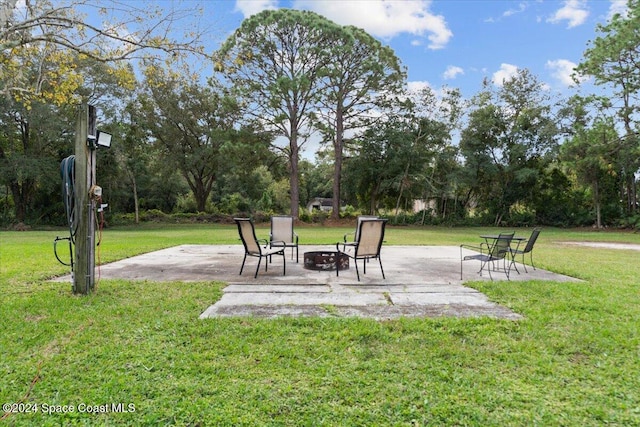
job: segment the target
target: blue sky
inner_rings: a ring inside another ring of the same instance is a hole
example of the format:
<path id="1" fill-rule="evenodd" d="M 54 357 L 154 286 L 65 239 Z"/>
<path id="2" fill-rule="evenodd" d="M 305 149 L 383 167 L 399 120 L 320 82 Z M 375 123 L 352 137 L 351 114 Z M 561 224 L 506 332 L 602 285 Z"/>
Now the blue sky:
<path id="1" fill-rule="evenodd" d="M 612 13 L 624 11 L 625 0 L 534 0 L 520 1 L 498 0 L 233 0 L 205 0 L 202 24 L 210 25 L 210 31 L 216 40 L 209 45 L 211 49 L 239 26 L 243 19 L 263 10 L 284 7 L 314 11 L 340 24 L 355 25 L 364 29 L 392 48 L 407 68 L 409 84 L 416 87 L 428 85 L 437 90 L 444 85 L 461 89 L 466 98 L 478 92 L 485 77 L 499 85 L 518 69 L 527 68 L 554 92 L 569 93 L 571 69 L 580 61 L 589 41 L 596 36 L 596 25 L 605 23 Z"/>

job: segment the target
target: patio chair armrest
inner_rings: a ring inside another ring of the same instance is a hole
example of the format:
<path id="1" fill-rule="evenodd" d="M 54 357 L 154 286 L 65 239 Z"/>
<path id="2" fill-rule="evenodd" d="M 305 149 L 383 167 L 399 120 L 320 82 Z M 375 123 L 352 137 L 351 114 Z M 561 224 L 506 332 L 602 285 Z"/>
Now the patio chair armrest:
<path id="1" fill-rule="evenodd" d="M 487 246 L 483 243 L 479 245 L 481 246 L 470 245 L 462 244 L 460 246 L 461 251 L 463 249 L 467 249 L 482 253 L 485 251 L 484 246 Z"/>
<path id="2" fill-rule="evenodd" d="M 278 240 L 274 240 L 270 241 L 270 244 L 272 245 L 277 242 L 278 246 L 286 246 L 286 243 L 284 241 Z"/>
<path id="3" fill-rule="evenodd" d="M 264 243 L 265 247 L 265 248 L 269 245 L 269 241 L 266 239 L 257 239 L 257 242 L 262 243 Z"/>
<path id="4" fill-rule="evenodd" d="M 523 240 L 521 241 L 516 241 L 515 248 L 509 247 L 510 252 L 519 251 L 520 246 L 521 244 L 525 244 L 526 247 L 527 240 Z M 514 243 L 514 241 L 511 242 Z"/>
<path id="5" fill-rule="evenodd" d="M 358 244 L 355 242 L 350 243 L 346 242 L 337 242 L 336 244 L 336 248 L 338 252 L 343 252 L 343 254 L 347 246 L 350 247 L 357 247 Z M 340 247 L 344 248 L 342 249 L 344 250 L 340 250 Z"/>
<path id="6" fill-rule="evenodd" d="M 296 245 L 298 244 L 298 240 L 299 238 L 298 234 L 294 231 L 293 233 L 295 240 Z"/>
<path id="7" fill-rule="evenodd" d="M 351 232 L 344 234 L 343 239 L 343 240 L 346 244 L 347 240 L 347 236 L 354 235 L 355 235 L 355 232 Z"/>

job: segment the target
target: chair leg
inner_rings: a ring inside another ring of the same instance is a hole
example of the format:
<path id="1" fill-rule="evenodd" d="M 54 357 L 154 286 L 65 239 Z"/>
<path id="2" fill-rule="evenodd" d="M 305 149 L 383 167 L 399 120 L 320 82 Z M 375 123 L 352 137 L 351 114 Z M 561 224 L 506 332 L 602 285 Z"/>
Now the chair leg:
<path id="1" fill-rule="evenodd" d="M 245 253 L 242 264 L 241 269 L 239 275 L 241 275 L 244 267 L 247 256 L 246 251 Z"/>
<path id="2" fill-rule="evenodd" d="M 511 253 L 511 261 L 509 264 L 509 273 L 512 267 L 516 270 L 516 271 L 519 275 L 520 274 L 515 261 L 515 254 Z M 526 265 L 525 267 L 525 272 L 526 270 Z M 506 260 L 506 257 L 505 258 Z"/>
<path id="3" fill-rule="evenodd" d="M 530 255 L 531 264 L 534 269 L 535 270 L 536 270 L 535 265 L 533 263 L 533 253 L 531 250 Z M 523 256 L 524 258 L 524 255 Z"/>
<path id="4" fill-rule="evenodd" d="M 485 267 L 485 265 L 487 265 L 489 261 L 482 261 L 481 259 L 481 267 L 479 271 L 479 275 L 482 276 L 482 273 Z M 487 268 L 487 269 L 489 272 L 490 275 L 490 268 Z"/>
<path id="5" fill-rule="evenodd" d="M 522 257 L 522 263 L 524 267 L 525 272 L 528 273 L 527 267 L 525 261 L 525 255 L 523 252 Z"/>
<path id="6" fill-rule="evenodd" d="M 259 260 L 258 263 L 254 276 L 254 279 L 258 277 L 257 276 L 259 270 L 262 257 L 258 257 Z M 265 263 L 266 264 L 267 264 L 266 260 Z"/>
<path id="7" fill-rule="evenodd" d="M 283 276 L 286 276 L 286 259 L 284 251 L 284 249 L 282 253 L 283 259 Z"/>
<path id="8" fill-rule="evenodd" d="M 357 276 L 357 280 L 360 281 L 358 266 L 357 262 L 357 258 L 354 258 L 354 262 L 356 269 Z"/>
<path id="9" fill-rule="evenodd" d="M 378 258 L 382 274 L 383 278 L 383 279 L 387 280 L 386 279 L 382 265 L 380 256 L 378 256 Z"/>
<path id="10" fill-rule="evenodd" d="M 491 261 L 485 261 L 481 266 L 480 275 L 482 275 L 482 270 L 485 264 L 487 266 L 487 270 L 489 274 L 491 282 L 493 280 L 492 277 L 491 271 L 493 266 L 493 262 Z M 490 263 L 492 264 L 489 264 Z"/>

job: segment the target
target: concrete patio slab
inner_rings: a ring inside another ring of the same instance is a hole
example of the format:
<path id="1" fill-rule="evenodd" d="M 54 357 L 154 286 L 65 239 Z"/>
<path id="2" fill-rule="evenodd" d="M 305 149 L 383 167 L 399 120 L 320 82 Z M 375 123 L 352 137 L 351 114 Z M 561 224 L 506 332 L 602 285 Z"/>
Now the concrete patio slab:
<path id="1" fill-rule="evenodd" d="M 257 264 L 257 258 L 248 258 L 242 275 L 238 275 L 245 250 L 241 245 L 182 245 L 133 257 L 99 267 L 101 279 L 114 279 L 193 282 L 202 281 L 222 281 L 228 284 L 223 290 L 222 298 L 202 313 L 199 318 L 248 316 L 267 317 L 287 316 L 352 317 L 369 317 L 377 319 L 388 319 L 402 317 L 431 317 L 446 316 L 469 317 L 485 316 L 516 320 L 522 316 L 488 300 L 487 296 L 476 290 L 463 285 L 468 280 L 490 280 L 487 273 L 478 274 L 479 262 L 465 261 L 462 281 L 460 277 L 460 248 L 456 246 L 383 246 L 381 254 L 386 279 L 383 279 L 377 260 L 370 260 L 363 275 L 363 262 L 359 263 L 361 282 L 357 278 L 352 259 L 349 268 L 336 276 L 336 271 L 316 271 L 303 269 L 303 252 L 332 250 L 331 246 L 300 246 L 300 263 L 291 260 L 291 251 L 286 252 L 286 275 L 283 276 L 283 257 L 274 257 L 266 272 L 263 261 L 257 278 L 253 278 Z M 573 278 L 538 269 L 525 273 L 522 264 L 515 263 L 520 273 L 512 271 L 510 279 L 514 281 L 531 280 L 578 281 Z M 505 273 L 495 272 L 492 280 L 507 280 Z M 70 280 L 70 275 L 57 280 Z"/>

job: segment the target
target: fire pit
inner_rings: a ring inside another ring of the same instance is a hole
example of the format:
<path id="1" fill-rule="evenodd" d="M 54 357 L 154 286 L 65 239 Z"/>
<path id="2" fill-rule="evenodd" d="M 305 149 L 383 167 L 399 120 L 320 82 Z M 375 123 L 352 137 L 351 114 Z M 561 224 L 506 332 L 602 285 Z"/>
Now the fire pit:
<path id="1" fill-rule="evenodd" d="M 349 258 L 347 255 L 332 251 L 313 251 L 304 253 L 304 268 L 311 270 L 322 270 L 335 271 L 337 266 L 340 270 L 345 270 L 349 268 Z"/>

